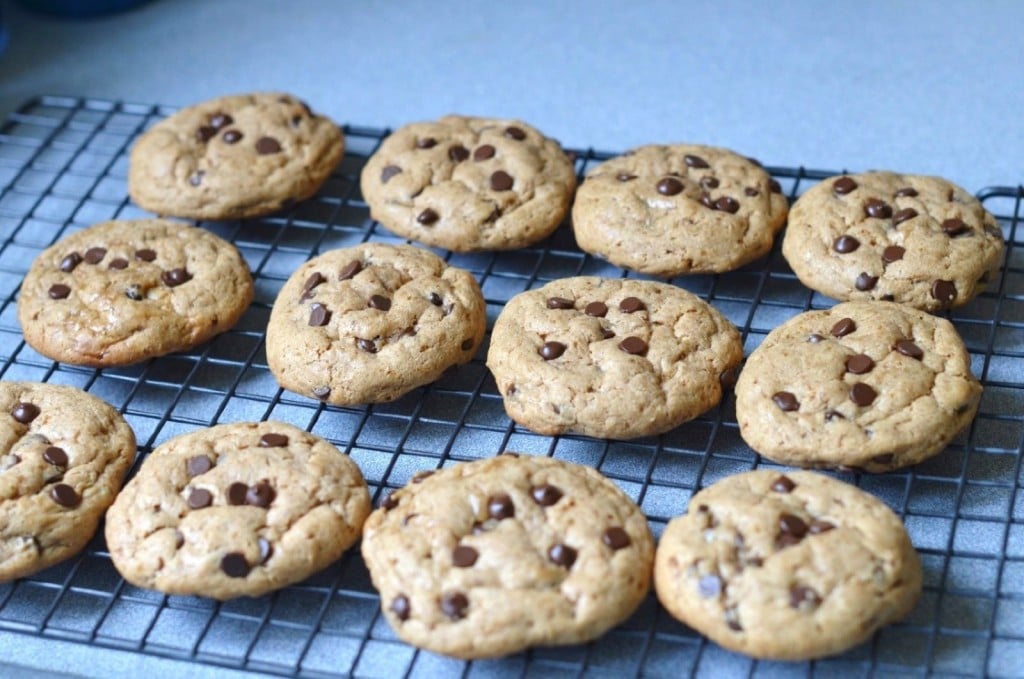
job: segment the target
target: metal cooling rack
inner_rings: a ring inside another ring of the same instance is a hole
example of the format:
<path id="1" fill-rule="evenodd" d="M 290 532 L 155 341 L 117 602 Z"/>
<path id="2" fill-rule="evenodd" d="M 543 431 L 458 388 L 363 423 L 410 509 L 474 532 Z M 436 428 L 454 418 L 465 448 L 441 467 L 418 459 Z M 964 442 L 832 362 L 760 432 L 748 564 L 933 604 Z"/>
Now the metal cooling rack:
<path id="1" fill-rule="evenodd" d="M 881 631 L 871 641 L 836 658 L 801 664 L 759 662 L 722 650 L 669 617 L 651 595 L 632 618 L 593 644 L 531 651 L 500 660 L 466 663 L 420 651 L 399 642 L 379 613 L 379 601 L 356 549 L 322 573 L 270 596 L 219 603 L 201 598 L 169 597 L 127 585 L 111 566 L 101 532 L 80 556 L 29 578 L 0 585 L 0 630 L 200 664 L 290 676 L 677 676 L 1024 676 L 1024 480 L 1020 460 L 1024 435 L 1024 212 L 1024 187 L 986 189 L 978 196 L 1001 221 L 1008 244 L 1006 266 L 984 295 L 952 314 L 986 388 L 977 420 L 942 455 L 909 470 L 879 476 L 838 474 L 880 497 L 902 516 L 925 565 L 925 591 L 920 604 L 906 621 Z M 536 435 L 511 423 L 484 362 L 486 343 L 471 363 L 393 403 L 363 407 L 330 407 L 279 389 L 266 364 L 262 335 L 277 291 L 292 271 L 315 253 L 368 241 L 400 241 L 373 222 L 357 187 L 360 168 L 388 131 L 346 125 L 348 148 L 340 166 L 318 196 L 270 218 L 201 224 L 238 245 L 256 278 L 256 299 L 237 327 L 201 347 L 130 367 L 96 370 L 56 364 L 25 345 L 15 316 L 21 278 L 38 252 L 72 230 L 106 219 L 148 216 L 129 202 L 126 191 L 128 149 L 139 133 L 174 109 L 82 98 L 44 97 L 28 102 L 0 128 L 0 378 L 74 384 L 108 401 L 121 411 L 137 433 L 141 457 L 171 436 L 218 423 L 276 418 L 325 436 L 360 465 L 376 500 L 423 470 L 512 450 L 593 465 L 618 483 L 645 511 L 656 534 L 684 509 L 693 491 L 727 475 L 765 464 L 739 438 L 731 395 L 709 413 L 663 436 L 626 442 Z M 771 255 L 734 273 L 673 280 L 710 301 L 742 330 L 747 354 L 777 325 L 805 309 L 829 307 L 833 301 L 809 291 L 797 281 L 776 247 Z M 588 274 L 616 277 L 634 275 L 579 252 L 567 225 L 536 247 L 505 253 L 439 254 L 476 275 L 482 286 L 491 323 L 510 296 L 561 277 Z M 791 199 L 832 172 L 769 168 Z M 578 175 L 612 155 L 588 150 L 576 157 Z"/>

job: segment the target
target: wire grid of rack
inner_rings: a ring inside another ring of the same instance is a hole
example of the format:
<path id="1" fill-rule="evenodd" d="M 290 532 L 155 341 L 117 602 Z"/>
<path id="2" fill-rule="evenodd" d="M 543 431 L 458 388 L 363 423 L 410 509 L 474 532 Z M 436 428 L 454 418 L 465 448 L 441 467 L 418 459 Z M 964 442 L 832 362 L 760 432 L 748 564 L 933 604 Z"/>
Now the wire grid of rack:
<path id="1" fill-rule="evenodd" d="M 674 620 L 650 596 L 633 617 L 593 644 L 538 649 L 501 659 L 467 663 L 416 650 L 398 641 L 379 612 L 379 602 L 357 549 L 305 582 L 263 597 L 222 603 L 195 597 L 169 597 L 127 585 L 112 567 L 100 532 L 81 555 L 31 577 L 0 585 L 0 629 L 112 649 L 287 676 L 765 676 L 960 675 L 1021 676 L 1024 672 L 1024 471 L 1019 460 L 1024 439 L 1024 209 L 1024 187 L 984 189 L 978 196 L 1000 220 L 1009 245 L 1004 268 L 982 296 L 949 316 L 962 334 L 985 388 L 979 416 L 942 454 L 914 468 L 884 475 L 834 474 L 877 495 L 902 516 L 925 565 L 925 592 L 909 619 L 879 632 L 871 641 L 835 658 L 809 663 L 763 663 L 724 651 Z M 358 188 L 358 172 L 388 131 L 346 125 L 347 155 L 318 196 L 267 218 L 200 224 L 239 246 L 255 275 L 256 300 L 237 326 L 201 347 L 128 367 L 98 370 L 56 364 L 25 345 L 15 316 L 21 277 L 39 251 L 73 230 L 107 219 L 145 217 L 127 198 L 128 149 L 139 133 L 174 109 L 86 98 L 44 96 L 27 103 L 0 128 L 0 377 L 5 380 L 32 380 L 76 385 L 112 403 L 136 430 L 141 457 L 172 436 L 218 423 L 276 418 L 328 438 L 361 466 L 376 501 L 420 471 L 509 451 L 553 456 L 595 467 L 611 478 L 644 509 L 657 536 L 669 519 L 683 512 L 692 493 L 724 476 L 767 464 L 741 442 L 729 394 L 717 408 L 663 436 L 623 442 L 537 435 L 510 422 L 484 361 L 486 342 L 472 362 L 392 403 L 361 407 L 332 407 L 280 390 L 266 365 L 262 336 L 276 293 L 291 272 L 315 253 L 368 241 L 402 242 L 371 220 Z M 679 278 L 672 281 L 711 302 L 741 329 L 748 354 L 772 328 L 798 313 L 834 303 L 800 285 L 776 247 L 769 256 L 734 273 Z M 440 255 L 477 276 L 488 305 L 489 327 L 509 297 L 557 278 L 576 275 L 633 276 L 579 251 L 566 224 L 545 242 L 514 252 Z M 791 199 L 833 172 L 769 167 Z M 575 157 L 579 177 L 610 155 L 590 149 Z"/>

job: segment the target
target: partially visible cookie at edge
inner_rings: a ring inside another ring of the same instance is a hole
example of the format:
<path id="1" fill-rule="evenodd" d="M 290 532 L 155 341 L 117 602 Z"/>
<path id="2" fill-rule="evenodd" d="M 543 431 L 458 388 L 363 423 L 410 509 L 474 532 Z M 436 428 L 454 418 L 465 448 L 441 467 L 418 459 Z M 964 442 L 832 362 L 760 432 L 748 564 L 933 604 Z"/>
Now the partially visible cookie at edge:
<path id="1" fill-rule="evenodd" d="M 306 103 L 283 92 L 222 96 L 181 109 L 143 133 L 130 151 L 129 194 L 138 205 L 158 215 L 211 220 L 253 217 L 267 214 L 314 195 L 341 159 L 344 151 L 344 134 L 332 120 L 312 112 Z"/>
<path id="2" fill-rule="evenodd" d="M 729 476 L 692 496 L 687 513 L 670 521 L 658 544 L 654 573 L 657 598 L 673 616 L 727 649 L 762 659 L 805 660 L 838 654 L 865 641 L 879 628 L 905 618 L 921 594 L 923 574 L 920 560 L 900 519 L 882 501 L 854 486 L 813 472 L 760 470 Z"/>
<path id="3" fill-rule="evenodd" d="M 18 300 L 18 317 L 27 343 L 42 354 L 60 362 L 98 367 L 124 365 L 191 348 L 233 327 L 247 309 L 254 293 L 251 272 L 237 248 L 208 231 L 171 220 L 145 219 L 104 222 L 70 234 L 39 254 L 32 264 L 22 284 Z"/>
<path id="4" fill-rule="evenodd" d="M 0 525 L 0 582 L 27 576 L 66 559 L 81 551 L 93 536 L 104 513 L 119 491 L 125 474 L 135 457 L 136 443 L 133 431 L 121 415 L 106 402 L 75 387 L 41 383 L 0 381 L 0 418 L 5 419 L 0 431 L 0 499 L 4 519 Z"/>
<path id="5" fill-rule="evenodd" d="M 279 383 L 286 389 L 336 405 L 371 403 L 393 400 L 417 387 L 436 381 L 447 369 L 470 361 L 482 341 L 486 327 L 486 305 L 475 278 L 467 271 L 450 265 L 432 252 L 414 246 L 370 243 L 328 251 L 303 264 L 282 287 L 274 304 L 266 332 L 267 363 Z"/>
<path id="6" fill-rule="evenodd" d="M 871 172 L 827 178 L 804 193 L 793 206 L 782 248 L 783 255 L 804 285 L 838 300 L 878 300 L 899 302 L 932 312 L 964 305 L 983 291 L 996 274 L 1003 258 L 1004 242 L 999 224 L 977 199 L 958 186 L 942 178 L 886 172 Z"/>
<path id="7" fill-rule="evenodd" d="M 646 520 L 639 508 L 616 485 L 591 468 L 550 458 L 508 455 L 455 465 L 427 476 L 419 475 L 408 486 L 388 496 L 367 521 L 361 549 L 375 587 L 379 590 L 383 614 L 402 640 L 422 648 L 460 658 L 484 658 L 509 654 L 531 646 L 580 643 L 595 638 L 631 615 L 649 591 L 654 545 Z"/>
<path id="8" fill-rule="evenodd" d="M 558 143 L 522 121 L 451 115 L 435 121 L 414 123 L 398 129 L 385 140 L 363 168 L 360 185 L 373 218 L 398 235 L 421 243 L 460 252 L 517 249 L 539 241 L 552 234 L 566 215 L 577 183 L 573 164 Z"/>
<path id="9" fill-rule="evenodd" d="M 779 185 L 758 163 L 726 149 L 700 145 L 645 145 L 593 168 L 580 186 L 572 210 L 572 223 L 580 249 L 628 269 L 661 277 L 731 271 L 768 253 L 787 216 L 788 203 Z"/>
<path id="10" fill-rule="evenodd" d="M 975 417 L 983 389 L 971 370 L 971 358 L 952 323 L 906 305 L 860 300 L 800 314 L 772 331 L 748 358 L 736 386 L 736 416 L 743 439 L 759 453 L 778 462 L 805 467 L 845 467 L 880 473 L 917 463 L 942 451 Z"/>
<path id="11" fill-rule="evenodd" d="M 358 466 L 327 441 L 286 423 L 269 421 L 257 423 L 243 422 L 220 425 L 177 436 L 154 449 L 121 493 L 107 515 L 105 535 L 113 564 L 129 583 L 171 594 L 205 596 L 223 600 L 241 596 L 257 596 L 299 581 L 327 567 L 357 540 L 370 509 L 369 492 Z"/>

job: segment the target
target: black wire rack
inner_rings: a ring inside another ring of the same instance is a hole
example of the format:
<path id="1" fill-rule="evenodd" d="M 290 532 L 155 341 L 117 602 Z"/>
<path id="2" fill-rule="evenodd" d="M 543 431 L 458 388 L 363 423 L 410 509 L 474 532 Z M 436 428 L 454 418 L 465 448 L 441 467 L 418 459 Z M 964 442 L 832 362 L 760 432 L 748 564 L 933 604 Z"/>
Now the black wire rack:
<path id="1" fill-rule="evenodd" d="M 533 650 L 498 660 L 463 662 L 417 650 L 398 641 L 379 612 L 379 600 L 356 548 L 317 576 L 268 596 L 220 602 L 194 597 L 166 596 L 126 584 L 111 565 L 101 531 L 80 556 L 27 578 L 0 585 L 0 630 L 85 643 L 101 648 L 286 676 L 703 676 L 1024 676 L 1024 374 L 1024 187 L 983 189 L 977 196 L 1000 220 L 1008 244 L 1005 266 L 984 295 L 949 315 L 965 340 L 985 390 L 976 421 L 940 455 L 908 470 L 882 475 L 836 474 L 878 496 L 902 516 L 925 565 L 924 597 L 909 617 L 844 655 L 811 663 L 760 662 L 725 651 L 669 617 L 651 595 L 630 619 L 593 644 Z M 670 518 L 683 513 L 692 493 L 724 476 L 766 465 L 739 437 L 731 394 L 713 411 L 664 435 L 626 442 L 537 435 L 510 422 L 484 361 L 486 341 L 472 362 L 392 403 L 360 407 L 331 407 L 280 389 L 267 367 L 263 334 L 276 293 L 292 271 L 314 254 L 367 241 L 403 242 L 372 221 L 358 188 L 358 172 L 389 131 L 346 125 L 346 157 L 317 196 L 269 218 L 200 224 L 237 245 L 254 271 L 257 297 L 236 328 L 195 349 L 127 367 L 97 370 L 57 364 L 26 346 L 16 319 L 16 301 L 21 279 L 38 252 L 72 231 L 103 220 L 149 217 L 127 198 L 128 151 L 136 136 L 174 109 L 86 98 L 45 96 L 27 103 L 0 128 L 0 378 L 76 385 L 109 402 L 123 414 L 137 433 L 141 458 L 169 437 L 218 423 L 275 418 L 327 438 L 360 465 L 376 501 L 421 471 L 509 450 L 556 457 L 593 466 L 615 481 L 646 513 L 657 536 Z M 672 281 L 710 301 L 741 329 L 747 354 L 777 325 L 806 309 L 828 307 L 834 302 L 801 286 L 776 247 L 768 257 L 727 275 L 681 277 Z M 490 325 L 510 296 L 565 276 L 635 276 L 579 251 L 566 224 L 551 237 L 534 247 L 504 253 L 437 253 L 476 276 L 486 297 Z M 833 172 L 769 167 L 791 199 Z M 575 157 L 579 177 L 610 155 L 589 149 Z"/>

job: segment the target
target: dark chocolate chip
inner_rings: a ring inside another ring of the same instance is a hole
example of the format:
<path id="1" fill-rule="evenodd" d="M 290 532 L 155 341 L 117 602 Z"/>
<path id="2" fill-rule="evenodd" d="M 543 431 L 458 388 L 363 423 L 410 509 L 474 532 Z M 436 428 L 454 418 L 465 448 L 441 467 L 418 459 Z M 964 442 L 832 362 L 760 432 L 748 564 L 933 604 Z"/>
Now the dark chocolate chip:
<path id="1" fill-rule="evenodd" d="M 600 301 L 595 301 L 587 304 L 584 311 L 586 315 L 594 317 L 602 317 L 606 316 L 608 309 L 607 305 Z"/>
<path id="2" fill-rule="evenodd" d="M 771 400 L 782 410 L 785 412 L 795 411 L 799 409 L 799 402 L 793 393 L 782 391 L 774 393 Z"/>
<path id="3" fill-rule="evenodd" d="M 684 162 L 688 167 L 697 169 L 710 168 L 709 164 L 701 157 L 688 154 L 684 156 Z"/>
<path id="4" fill-rule="evenodd" d="M 260 447 L 283 447 L 288 445 L 289 440 L 286 435 L 271 432 L 264 434 L 260 437 L 259 444 Z"/>
<path id="5" fill-rule="evenodd" d="M 633 174 L 625 173 L 627 172 L 620 172 L 616 177 L 617 180 L 621 182 L 625 182 L 633 180 L 637 178 L 637 176 Z"/>
<path id="6" fill-rule="evenodd" d="M 739 620 L 739 615 L 737 609 L 734 607 L 730 607 L 725 610 L 725 617 L 727 625 L 731 631 L 739 632 L 743 630 L 743 628 Z"/>
<path id="7" fill-rule="evenodd" d="M 817 608 L 821 601 L 820 596 L 812 589 L 808 587 L 799 586 L 795 586 L 790 589 L 790 606 L 795 609 L 801 609 L 805 610 L 810 609 Z"/>
<path id="8" fill-rule="evenodd" d="M 549 297 L 546 302 L 547 309 L 560 310 L 566 310 L 575 308 L 572 300 L 560 297 Z"/>
<path id="9" fill-rule="evenodd" d="M 213 496 L 208 490 L 199 488 L 201 489 L 193 489 L 186 500 L 190 509 L 200 509 L 208 507 L 213 503 Z"/>
<path id="10" fill-rule="evenodd" d="M 398 506 L 399 502 L 398 498 L 395 497 L 395 493 L 391 492 L 384 496 L 379 505 L 387 511 L 392 510 Z"/>
<path id="11" fill-rule="evenodd" d="M 663 195 L 669 196 L 676 195 L 682 192 L 684 188 L 683 184 L 679 180 L 672 177 L 666 177 L 659 181 L 656 186 L 658 192 Z"/>
<path id="12" fill-rule="evenodd" d="M 257 542 L 260 554 L 260 565 L 265 564 L 273 554 L 273 547 L 271 542 L 263 537 L 258 537 Z"/>
<path id="13" fill-rule="evenodd" d="M 554 341 L 549 341 L 544 343 L 539 350 L 539 354 L 546 360 L 551 360 L 556 359 L 563 355 L 567 348 L 566 344 Z"/>
<path id="14" fill-rule="evenodd" d="M 76 252 L 72 252 L 63 258 L 59 266 L 60 270 L 67 273 L 72 272 L 84 259 Z"/>
<path id="15" fill-rule="evenodd" d="M 122 270 L 128 267 L 129 263 L 126 259 L 122 258 L 116 258 L 109 263 L 109 268 L 117 270 Z"/>
<path id="16" fill-rule="evenodd" d="M 380 179 L 382 183 L 386 183 L 395 176 L 403 172 L 401 167 L 394 165 L 388 165 L 381 169 Z"/>
<path id="17" fill-rule="evenodd" d="M 227 490 L 227 500 L 230 505 L 244 505 L 246 502 L 246 496 L 248 492 L 248 487 L 245 483 L 235 482 L 230 485 Z"/>
<path id="18" fill-rule="evenodd" d="M 473 153 L 473 157 L 474 161 L 483 161 L 492 158 L 495 154 L 495 148 L 491 145 L 483 145 L 476 148 Z"/>
<path id="19" fill-rule="evenodd" d="M 699 182 L 701 187 L 708 190 L 717 188 L 720 184 L 719 180 L 712 176 L 704 176 Z"/>
<path id="20" fill-rule="evenodd" d="M 460 347 L 462 351 L 467 351 L 473 347 L 474 343 L 473 338 L 467 338 L 461 343 Z"/>
<path id="21" fill-rule="evenodd" d="M 771 489 L 776 492 L 787 494 L 791 492 L 796 487 L 796 483 L 794 482 L 788 477 L 784 475 L 780 475 L 771 485 Z"/>
<path id="22" fill-rule="evenodd" d="M 234 129 L 229 129 L 223 133 L 222 138 L 223 141 L 228 144 L 235 144 L 243 138 L 243 134 L 239 131 Z"/>
<path id="23" fill-rule="evenodd" d="M 859 240 L 854 237 L 847 235 L 842 235 L 835 239 L 833 245 L 833 249 L 837 252 L 843 254 L 854 252 L 860 245 Z"/>
<path id="24" fill-rule="evenodd" d="M 867 354 L 857 354 L 847 358 L 845 365 L 847 372 L 855 374 L 864 374 L 871 371 L 875 367 L 875 362 Z"/>
<path id="25" fill-rule="evenodd" d="M 875 198 L 871 198 L 866 201 L 864 205 L 867 216 L 874 218 L 887 219 L 893 216 L 892 208 L 888 204 L 881 200 Z"/>
<path id="26" fill-rule="evenodd" d="M 622 549 L 630 545 L 631 541 L 627 532 L 622 527 L 614 526 L 605 530 L 602 535 L 602 542 L 608 547 L 615 551 Z"/>
<path id="27" fill-rule="evenodd" d="M 102 261 L 108 251 L 104 248 L 100 247 L 89 248 L 85 253 L 84 261 L 89 264 L 95 265 Z"/>
<path id="28" fill-rule="evenodd" d="M 325 385 L 323 386 L 318 386 L 312 389 L 312 395 L 316 398 L 320 400 L 326 400 L 329 396 L 331 392 L 331 388 Z"/>
<path id="29" fill-rule="evenodd" d="M 436 139 L 431 137 L 421 139 L 417 140 L 416 144 L 416 148 L 421 149 L 429 149 L 435 146 L 437 143 Z"/>
<path id="30" fill-rule="evenodd" d="M 892 294 L 884 294 L 879 298 L 881 302 L 882 301 L 891 302 L 895 301 L 895 296 Z"/>
<path id="31" fill-rule="evenodd" d="M 143 249 L 137 250 L 134 254 L 135 259 L 146 262 L 152 262 L 156 260 L 157 254 L 154 250 L 146 248 L 147 249 Z"/>
<path id="32" fill-rule="evenodd" d="M 361 260 L 353 260 L 342 269 L 339 273 L 338 280 L 347 280 L 356 276 L 363 268 Z"/>
<path id="33" fill-rule="evenodd" d="M 331 312 L 326 306 L 320 303 L 313 303 L 310 307 L 310 313 L 308 321 L 308 325 L 312 327 L 318 327 L 325 326 L 329 321 L 331 317 Z"/>
<path id="34" fill-rule="evenodd" d="M 313 295 L 313 290 L 327 280 L 325 276 L 319 272 L 313 272 L 306 280 L 303 286 L 300 298 L 300 302 L 310 299 Z"/>
<path id="35" fill-rule="evenodd" d="M 211 470 L 214 465 L 210 458 L 206 455 L 198 455 L 189 458 L 186 464 L 187 472 L 191 478 L 205 473 Z"/>
<path id="36" fill-rule="evenodd" d="M 40 413 L 40 409 L 34 404 L 27 402 L 20 402 L 12 409 L 10 413 L 17 422 L 24 424 L 30 424 Z"/>
<path id="37" fill-rule="evenodd" d="M 66 285 L 57 283 L 51 286 L 48 291 L 48 295 L 51 299 L 58 300 L 67 298 L 70 294 L 71 288 Z"/>
<path id="38" fill-rule="evenodd" d="M 843 195 L 848 194 L 855 190 L 858 186 L 856 182 L 851 178 L 847 176 L 843 176 L 835 181 L 832 186 L 833 192 L 837 195 Z"/>
<path id="39" fill-rule="evenodd" d="M 722 593 L 722 583 L 721 578 L 716 575 L 704 575 L 698 581 L 698 591 L 701 597 L 706 598 L 716 598 Z"/>
<path id="40" fill-rule="evenodd" d="M 531 494 L 533 498 L 539 505 L 547 507 L 556 504 L 562 498 L 563 494 L 560 488 L 547 484 L 531 487 Z"/>
<path id="41" fill-rule="evenodd" d="M 725 389 L 730 389 L 734 388 L 738 380 L 740 367 L 736 366 L 725 370 L 720 373 L 719 378 L 721 386 Z"/>
<path id="42" fill-rule="evenodd" d="M 276 496 L 276 493 L 271 485 L 267 481 L 262 481 L 248 488 L 246 496 L 246 504 L 263 508 L 269 507 Z"/>
<path id="43" fill-rule="evenodd" d="M 58 483 L 52 487 L 49 494 L 52 500 L 61 506 L 71 508 L 75 507 L 80 503 L 81 498 L 74 488 L 69 485 L 62 483 Z"/>
<path id="44" fill-rule="evenodd" d="M 810 533 L 815 535 L 827 532 L 834 529 L 835 525 L 827 521 L 815 519 L 809 525 L 808 529 Z"/>
<path id="45" fill-rule="evenodd" d="M 808 338 L 808 342 L 813 343 L 818 343 L 826 339 L 821 335 L 817 333 L 812 333 Z"/>
<path id="46" fill-rule="evenodd" d="M 567 569 L 571 568 L 577 557 L 577 550 L 563 544 L 554 544 L 548 551 L 548 557 L 551 562 Z"/>
<path id="47" fill-rule="evenodd" d="M 508 191 L 513 187 L 514 181 L 512 176 L 502 170 L 498 170 L 491 175 L 490 180 L 490 186 L 493 191 Z"/>
<path id="48" fill-rule="evenodd" d="M 744 187 L 744 194 L 749 197 L 753 197 L 759 195 L 759 190 L 754 187 Z"/>
<path id="49" fill-rule="evenodd" d="M 230 115 L 218 112 L 211 115 L 209 119 L 209 124 L 216 130 L 218 130 L 233 123 L 233 119 Z"/>
<path id="50" fill-rule="evenodd" d="M 465 545 L 459 545 L 452 551 L 452 561 L 454 566 L 460 568 L 467 568 L 473 566 L 479 557 L 479 552 L 472 547 Z"/>
<path id="51" fill-rule="evenodd" d="M 970 231 L 970 227 L 962 220 L 958 218 L 951 218 L 943 221 L 941 227 L 946 234 L 951 237 L 955 237 L 964 233 Z"/>
<path id="52" fill-rule="evenodd" d="M 646 307 L 643 301 L 636 297 L 625 297 L 619 304 L 620 311 L 627 313 L 632 313 L 646 309 Z"/>
<path id="53" fill-rule="evenodd" d="M 60 447 L 54 446 L 49 446 L 44 451 L 42 455 L 43 460 L 49 464 L 62 467 L 67 467 L 69 460 L 66 451 Z"/>
<path id="54" fill-rule="evenodd" d="M 268 155 L 280 152 L 282 148 L 280 143 L 276 138 L 265 136 L 256 141 L 255 148 L 259 155 Z"/>
<path id="55" fill-rule="evenodd" d="M 506 494 L 498 494 L 488 498 L 488 513 L 489 517 L 497 520 L 501 520 L 514 517 L 515 513 L 515 506 L 510 496 Z"/>
<path id="56" fill-rule="evenodd" d="M 623 351 L 632 355 L 636 355 L 645 356 L 648 350 L 648 345 L 643 339 L 634 336 L 630 336 L 621 341 L 618 346 Z"/>
<path id="57" fill-rule="evenodd" d="M 720 211 L 731 213 L 735 213 L 739 210 L 740 206 L 739 202 L 728 196 L 721 196 L 714 202 L 714 209 Z"/>
<path id="58" fill-rule="evenodd" d="M 895 194 L 895 196 L 900 197 L 916 197 L 918 194 L 917 190 L 911 187 L 905 187 L 898 190 Z"/>
<path id="59" fill-rule="evenodd" d="M 217 131 L 213 126 L 201 126 L 196 131 L 196 140 L 202 143 L 206 143 L 213 137 L 216 135 Z"/>
<path id="60" fill-rule="evenodd" d="M 362 338 L 358 338 L 356 341 L 357 346 L 362 350 L 371 353 L 377 353 L 378 349 L 373 341 L 366 339 Z"/>
<path id="61" fill-rule="evenodd" d="M 922 349 L 912 341 L 908 340 L 901 340 L 896 343 L 895 348 L 898 353 L 920 361 L 923 357 L 924 353 Z"/>
<path id="62" fill-rule="evenodd" d="M 877 392 L 870 386 L 864 383 L 855 383 L 851 388 L 849 392 L 850 399 L 859 406 L 864 407 L 871 405 L 877 396 Z"/>
<path id="63" fill-rule="evenodd" d="M 700 203 L 706 207 L 710 209 L 715 209 L 715 203 L 711 198 L 709 193 L 703 192 L 700 199 Z"/>
<path id="64" fill-rule="evenodd" d="M 610 339 L 616 337 L 615 332 L 607 328 L 602 328 L 602 339 Z"/>
<path id="65" fill-rule="evenodd" d="M 450 148 L 448 154 L 450 159 L 455 162 L 461 162 L 469 158 L 470 153 L 463 145 L 457 145 Z"/>
<path id="66" fill-rule="evenodd" d="M 428 298 L 431 304 L 435 306 L 442 306 L 443 300 L 439 294 L 435 292 L 431 292 Z"/>
<path id="67" fill-rule="evenodd" d="M 799 517 L 792 514 L 785 513 L 780 515 L 779 520 L 779 527 L 782 532 L 798 538 L 804 537 L 807 533 L 809 529 L 807 524 Z"/>
<path id="68" fill-rule="evenodd" d="M 516 126 L 508 126 L 504 132 L 505 136 L 515 140 L 519 140 L 520 141 L 526 139 L 526 134 L 524 130 Z"/>
<path id="69" fill-rule="evenodd" d="M 905 248 L 898 246 L 887 246 L 882 253 L 882 260 L 886 264 L 901 260 L 905 253 Z"/>
<path id="70" fill-rule="evenodd" d="M 408 620 L 411 612 L 411 608 L 409 600 L 405 595 L 398 595 L 390 604 L 389 608 L 401 622 Z"/>
<path id="71" fill-rule="evenodd" d="M 438 221 L 440 216 L 436 211 L 431 208 L 426 208 L 417 215 L 416 220 L 419 224 L 426 225 L 430 225 Z"/>
<path id="72" fill-rule="evenodd" d="M 453 620 L 458 620 L 464 617 L 469 604 L 468 598 L 461 591 L 443 595 L 440 601 L 440 606 L 443 613 L 449 618 Z"/>
<path id="73" fill-rule="evenodd" d="M 835 323 L 831 329 L 831 334 L 836 337 L 843 337 L 850 334 L 855 331 L 857 327 L 855 322 L 850 318 L 847 317 L 842 319 Z"/>
<path id="74" fill-rule="evenodd" d="M 931 296 L 935 299 L 945 304 L 950 303 L 956 299 L 957 293 L 955 285 L 952 281 L 944 280 L 935 280 L 931 288 Z"/>
<path id="75" fill-rule="evenodd" d="M 902 223 L 918 216 L 918 212 L 912 208 L 904 208 L 895 212 L 892 217 L 893 225 L 897 226 Z"/>
<path id="76" fill-rule="evenodd" d="M 828 409 L 825 414 L 825 418 L 827 422 L 831 422 L 835 419 L 846 420 L 845 416 L 840 412 L 833 409 Z"/>
<path id="77" fill-rule="evenodd" d="M 193 187 L 197 187 L 201 185 L 205 175 L 205 171 L 199 170 L 189 177 L 189 182 Z"/>
<path id="78" fill-rule="evenodd" d="M 221 561 L 221 569 L 227 576 L 235 578 L 246 577 L 250 571 L 250 567 L 243 554 L 238 552 L 233 552 L 225 554 Z"/>
<path id="79" fill-rule="evenodd" d="M 861 291 L 868 291 L 874 289 L 879 279 L 877 276 L 872 276 L 866 272 L 862 272 L 855 281 L 855 287 Z"/>
<path id="80" fill-rule="evenodd" d="M 388 311 L 391 307 L 391 300 L 383 295 L 376 294 L 371 296 L 368 303 L 370 308 L 382 311 Z"/>
<path id="81" fill-rule="evenodd" d="M 770 190 L 774 193 L 778 194 L 782 194 L 783 192 L 781 184 L 773 178 L 769 180 L 769 184 Z"/>
<path id="82" fill-rule="evenodd" d="M 163 271 L 161 275 L 161 280 L 169 287 L 176 287 L 185 283 L 192 279 L 192 275 L 188 273 L 185 268 L 176 268 L 171 270 Z"/>

